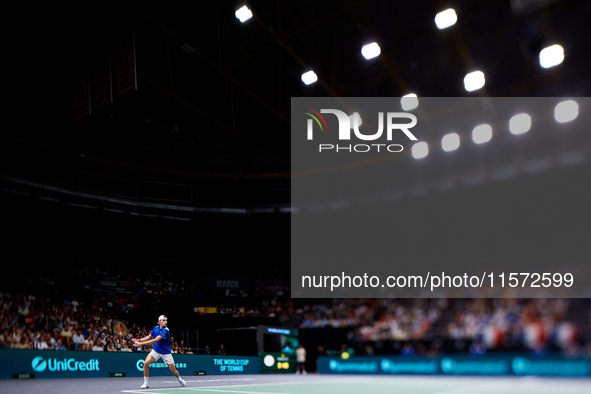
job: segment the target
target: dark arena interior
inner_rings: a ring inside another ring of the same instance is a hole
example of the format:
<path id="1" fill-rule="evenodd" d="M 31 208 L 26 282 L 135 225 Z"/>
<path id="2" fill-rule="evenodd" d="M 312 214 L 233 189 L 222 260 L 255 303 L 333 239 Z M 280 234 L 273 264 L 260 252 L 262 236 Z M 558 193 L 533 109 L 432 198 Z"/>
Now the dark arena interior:
<path id="1" fill-rule="evenodd" d="M 5 6 L 5 78 L 10 88 L 0 146 L 0 220 L 2 231 L 0 290 L 0 390 L 4 393 L 174 393 L 185 390 L 207 393 L 503 393 L 591 393 L 591 282 L 580 284 L 578 296 L 522 296 L 508 290 L 502 297 L 453 293 L 432 297 L 307 297 L 293 291 L 293 261 L 314 252 L 292 247 L 293 177 L 302 175 L 292 168 L 293 98 L 384 97 L 417 96 L 419 124 L 422 98 L 466 98 L 486 108 L 493 99 L 551 98 L 577 107 L 568 120 L 551 114 L 522 133 L 495 128 L 491 141 L 470 141 L 470 129 L 456 131 L 467 138 L 455 153 L 436 147 L 446 130 L 417 129 L 417 136 L 431 145 L 427 158 L 406 147 L 392 162 L 388 186 L 399 191 L 396 198 L 379 197 L 361 203 L 346 201 L 374 218 L 390 215 L 399 227 L 390 245 L 406 257 L 416 253 L 426 260 L 453 259 L 487 268 L 504 259 L 552 260 L 557 273 L 575 266 L 574 282 L 588 274 L 591 258 L 591 138 L 588 128 L 591 110 L 591 2 L 572 0 L 399 0 L 305 0 L 193 1 L 134 0 L 11 4 Z M 153 345 L 134 346 L 157 325 L 160 314 L 168 317 L 171 351 L 186 388 L 181 386 L 162 361 L 150 365 L 150 388 L 142 389 L 143 364 Z M 348 196 L 326 185 L 329 203 L 313 209 L 331 213 L 330 198 Z M 452 181 L 439 188 L 441 179 L 463 179 L 476 170 L 478 182 Z M 471 87 L 468 75 L 482 73 L 481 85 Z M 305 361 L 297 361 L 299 344 L 306 350 Z M 453 9 L 447 26 L 440 12 Z"/>

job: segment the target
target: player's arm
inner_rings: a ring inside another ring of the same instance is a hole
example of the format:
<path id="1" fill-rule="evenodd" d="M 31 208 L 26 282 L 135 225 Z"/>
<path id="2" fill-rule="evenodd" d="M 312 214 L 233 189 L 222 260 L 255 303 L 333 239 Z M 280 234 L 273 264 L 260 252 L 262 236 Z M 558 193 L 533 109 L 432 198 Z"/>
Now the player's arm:
<path id="1" fill-rule="evenodd" d="M 143 337 L 141 341 L 136 342 L 138 346 L 142 346 L 152 344 L 157 342 L 161 340 L 162 338 L 161 336 L 157 336 L 156 338 L 148 340 L 144 340 L 144 338 Z M 150 336 L 151 338 L 151 335 Z"/>
<path id="2" fill-rule="evenodd" d="M 139 339 L 132 338 L 132 342 L 138 344 L 139 346 L 139 342 L 142 342 L 151 340 L 153 338 L 151 334 L 148 334 L 148 335 L 138 340 Z"/>

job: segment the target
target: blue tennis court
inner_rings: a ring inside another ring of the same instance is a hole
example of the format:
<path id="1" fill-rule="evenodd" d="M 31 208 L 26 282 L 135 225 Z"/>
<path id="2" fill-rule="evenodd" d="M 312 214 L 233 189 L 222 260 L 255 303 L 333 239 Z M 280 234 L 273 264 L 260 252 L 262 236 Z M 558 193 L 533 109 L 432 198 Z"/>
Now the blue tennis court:
<path id="1" fill-rule="evenodd" d="M 591 380 L 587 378 L 575 379 L 524 377 L 492 378 L 488 377 L 414 376 L 398 376 L 394 377 L 364 376 L 288 375 L 247 375 L 234 378 L 201 377 L 186 377 L 187 387 L 181 387 L 174 378 L 156 377 L 150 378 L 150 388 L 143 390 L 139 388 L 143 382 L 143 378 L 81 379 L 58 379 L 18 381 L 0 381 L 0 391 L 7 394 L 14 393 L 82 393 L 86 394 L 103 393 L 131 393 L 176 394 L 191 392 L 208 394 L 219 393 L 272 394 L 318 394 L 341 393 L 345 394 L 362 393 L 372 394 L 381 393 L 412 394 L 524 394 L 528 393 L 543 394 L 567 393 L 572 394 L 591 394 Z"/>

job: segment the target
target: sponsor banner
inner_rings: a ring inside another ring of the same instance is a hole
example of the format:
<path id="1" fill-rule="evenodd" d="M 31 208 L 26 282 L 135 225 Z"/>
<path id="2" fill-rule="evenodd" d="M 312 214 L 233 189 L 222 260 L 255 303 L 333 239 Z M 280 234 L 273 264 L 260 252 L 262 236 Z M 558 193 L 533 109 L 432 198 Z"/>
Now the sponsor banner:
<path id="1" fill-rule="evenodd" d="M 109 280 L 99 279 L 90 279 L 84 283 L 95 288 L 104 288 L 108 289 L 125 288 L 134 288 L 137 286 L 137 282 L 123 281 Z"/>
<path id="2" fill-rule="evenodd" d="M 123 373 L 128 377 L 143 377 L 143 367 L 147 353 L 123 353 L 68 351 L 0 349 L 0 379 L 10 379 L 16 374 L 34 374 L 35 379 L 54 378 L 69 378 L 108 377 L 112 372 Z M 259 357 L 185 355 L 173 354 L 176 369 L 183 375 L 192 375 L 196 371 L 204 371 L 208 375 L 249 374 L 257 374 L 261 372 L 261 362 Z M 171 374 L 169 367 L 160 360 L 150 365 L 150 376 L 167 376 Z"/>
<path id="3" fill-rule="evenodd" d="M 209 290 L 228 290 L 233 291 L 248 290 L 251 282 L 249 278 L 241 277 L 203 277 L 203 285 Z"/>
<path id="4" fill-rule="evenodd" d="M 559 356 L 535 357 L 508 354 L 510 355 L 471 356 L 458 355 L 430 357 L 376 356 L 366 356 L 352 357 L 346 360 L 338 357 L 319 357 L 318 362 L 318 372 L 324 374 L 370 374 L 391 375 L 395 374 L 406 375 L 412 374 L 427 375 L 471 375 L 504 376 L 512 375 L 525 376 L 591 377 L 591 358 L 567 358 Z"/>

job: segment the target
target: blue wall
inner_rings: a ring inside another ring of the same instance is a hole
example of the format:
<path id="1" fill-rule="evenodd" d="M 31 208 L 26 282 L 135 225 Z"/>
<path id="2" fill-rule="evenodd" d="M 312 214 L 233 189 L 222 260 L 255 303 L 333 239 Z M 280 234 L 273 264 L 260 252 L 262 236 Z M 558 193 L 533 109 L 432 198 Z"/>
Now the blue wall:
<path id="1" fill-rule="evenodd" d="M 124 372 L 127 377 L 143 377 L 143 363 L 148 353 L 123 353 L 67 351 L 0 349 L 0 379 L 11 379 L 12 375 L 21 373 L 34 374 L 35 378 L 67 378 L 108 377 L 109 372 Z M 192 376 L 194 371 L 205 371 L 206 375 L 257 374 L 261 372 L 261 363 L 259 357 L 185 355 L 173 354 L 176 367 L 182 376 Z M 150 376 L 166 376 L 171 375 L 169 368 L 159 360 L 159 362 L 150 364 Z"/>
<path id="2" fill-rule="evenodd" d="M 513 375 L 522 376 L 546 376 L 587 377 L 591 376 L 591 358 L 575 358 L 571 359 L 558 356 L 536 357 L 511 354 L 498 355 L 475 356 L 463 355 L 455 355 L 431 357 L 373 356 L 366 356 L 352 357 L 346 360 L 339 357 L 318 357 L 318 372 L 322 374 L 378 374 L 382 375 L 405 374 L 438 375 L 476 375 L 499 376 Z"/>

